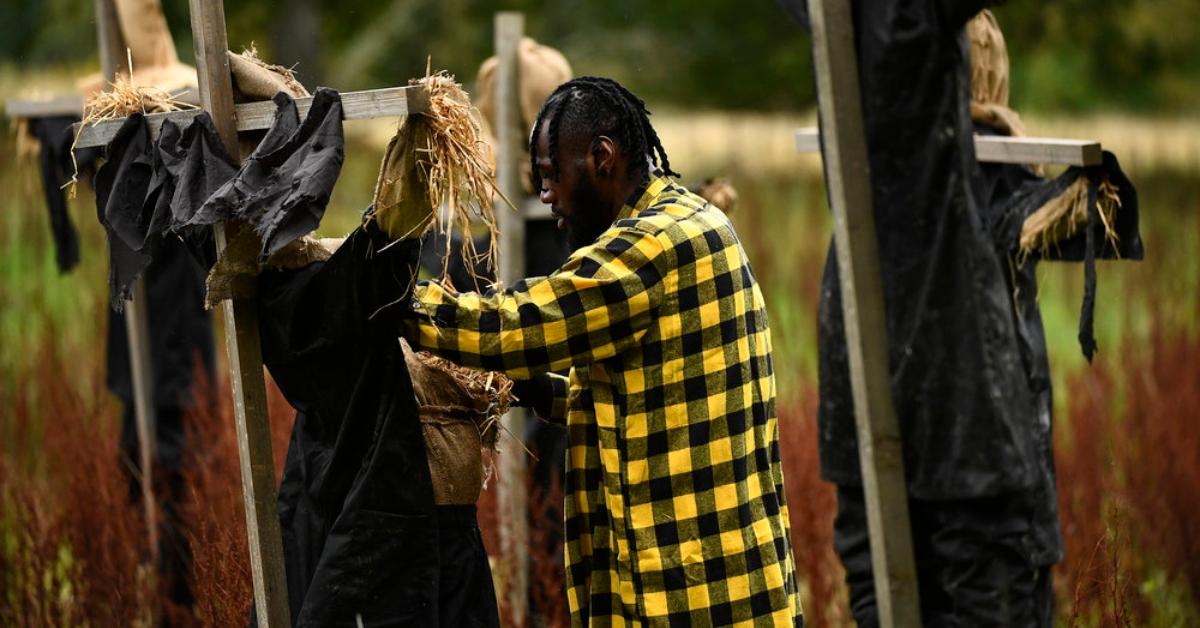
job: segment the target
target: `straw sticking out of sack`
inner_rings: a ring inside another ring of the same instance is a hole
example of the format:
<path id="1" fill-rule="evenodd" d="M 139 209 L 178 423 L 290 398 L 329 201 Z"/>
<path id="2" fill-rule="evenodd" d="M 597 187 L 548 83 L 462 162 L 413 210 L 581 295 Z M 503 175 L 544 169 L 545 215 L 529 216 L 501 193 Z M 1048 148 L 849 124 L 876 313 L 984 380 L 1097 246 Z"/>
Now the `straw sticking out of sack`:
<path id="1" fill-rule="evenodd" d="M 426 203 L 434 209 L 434 227 L 449 239 L 455 229 L 464 235 L 461 253 L 468 269 L 473 269 L 481 261 L 487 269 L 494 271 L 499 257 L 499 232 L 492 200 L 494 194 L 515 210 L 511 202 L 499 192 L 491 167 L 490 148 L 484 139 L 473 107 L 466 93 L 453 77 L 443 72 L 432 74 L 410 83 L 425 86 L 429 97 L 429 107 L 427 113 L 411 115 L 402 121 L 385 154 L 375 192 L 375 209 L 379 215 L 390 209 Z M 478 252 L 470 235 L 472 226 L 477 220 L 491 235 L 492 246 L 485 253 Z M 405 230 L 413 232 L 393 235 L 413 236 L 428 226 L 422 222 Z M 449 250 L 443 262 L 442 278 L 446 278 L 449 260 Z M 419 180 L 410 180 L 414 160 Z M 426 196 L 423 200 L 414 197 L 422 191 Z"/>
<path id="2" fill-rule="evenodd" d="M 153 86 L 135 85 L 132 81 L 133 70 L 131 52 L 127 48 L 128 73 L 118 73 L 109 85 L 110 89 L 102 91 L 85 100 L 83 116 L 71 148 L 73 168 L 72 179 L 64 186 L 69 188 L 71 198 L 75 197 L 78 169 L 74 153 L 81 134 L 85 128 L 103 121 L 127 117 L 135 113 L 149 114 L 196 108 L 191 104 L 177 100 L 164 90 Z"/>

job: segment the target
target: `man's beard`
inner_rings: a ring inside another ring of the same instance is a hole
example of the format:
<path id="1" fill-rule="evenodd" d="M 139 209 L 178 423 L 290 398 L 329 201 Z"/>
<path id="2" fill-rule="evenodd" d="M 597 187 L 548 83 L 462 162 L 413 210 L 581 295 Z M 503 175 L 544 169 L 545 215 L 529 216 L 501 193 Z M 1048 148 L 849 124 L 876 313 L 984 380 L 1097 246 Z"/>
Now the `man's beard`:
<path id="1" fill-rule="evenodd" d="M 600 200 L 596 189 L 589 178 L 583 177 L 579 182 L 572 195 L 572 202 L 573 210 L 570 216 L 565 217 L 568 242 L 572 250 L 578 249 L 591 244 L 605 231 L 611 226 L 612 222 L 609 212 Z"/>

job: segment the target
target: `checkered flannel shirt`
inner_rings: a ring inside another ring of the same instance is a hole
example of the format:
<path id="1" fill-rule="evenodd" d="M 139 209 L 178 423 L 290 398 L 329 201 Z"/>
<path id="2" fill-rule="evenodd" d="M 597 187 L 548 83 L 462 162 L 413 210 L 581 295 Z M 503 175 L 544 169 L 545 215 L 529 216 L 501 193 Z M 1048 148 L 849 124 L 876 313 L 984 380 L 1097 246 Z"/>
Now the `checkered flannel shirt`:
<path id="1" fill-rule="evenodd" d="M 657 176 L 596 242 L 575 252 L 554 275 L 520 281 L 510 288 L 487 293 L 451 293 L 435 283 L 419 283 L 413 306 L 420 312 L 409 335 L 420 346 L 465 365 L 504 372 L 518 380 L 570 367 L 565 527 L 568 601 L 575 624 L 624 625 L 794 625 L 801 618 L 778 445 L 770 337 L 764 300 L 741 245 L 724 213 L 667 179 Z"/>

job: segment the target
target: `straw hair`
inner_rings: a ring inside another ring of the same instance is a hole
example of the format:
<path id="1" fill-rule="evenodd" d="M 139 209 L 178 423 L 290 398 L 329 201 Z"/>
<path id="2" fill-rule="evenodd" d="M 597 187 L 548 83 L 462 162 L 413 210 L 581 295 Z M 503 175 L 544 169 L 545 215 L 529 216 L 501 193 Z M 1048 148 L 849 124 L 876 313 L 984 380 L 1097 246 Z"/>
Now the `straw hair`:
<path id="1" fill-rule="evenodd" d="M 992 12 L 985 9 L 968 22 L 966 29 L 970 48 L 972 75 L 972 102 L 983 104 L 992 104 L 1007 106 L 1009 99 L 1009 61 L 1004 37 Z"/>
<path id="2" fill-rule="evenodd" d="M 1087 176 L 1079 176 L 1063 193 L 1053 198 L 1027 217 L 1023 223 L 1019 241 L 1019 262 L 1023 262 L 1030 254 L 1048 254 L 1059 243 L 1071 237 L 1087 226 L 1088 214 L 1089 180 Z M 1105 234 L 1113 249 L 1117 250 L 1117 237 L 1114 226 L 1116 213 L 1121 206 L 1121 201 L 1115 186 L 1106 178 L 1099 183 L 1096 196 L 1097 213 Z"/>
<path id="3" fill-rule="evenodd" d="M 477 252 L 472 237 L 464 237 L 461 253 L 469 270 L 481 263 L 491 272 L 496 268 L 499 254 L 499 235 L 492 198 L 494 193 L 512 208 L 512 203 L 500 194 L 491 169 L 490 148 L 482 137 L 481 128 L 467 94 L 452 76 L 440 71 L 411 83 L 427 87 L 430 107 L 426 113 L 410 115 L 402 121 L 385 154 L 374 194 L 376 216 L 384 216 L 389 213 L 420 218 L 433 208 L 433 226 L 449 238 L 454 229 L 469 236 L 475 221 L 481 223 L 491 236 L 492 246 L 483 253 Z M 412 237 L 429 226 L 423 221 L 388 232 L 394 237 Z M 448 282 L 449 251 L 443 262 L 442 280 Z"/>

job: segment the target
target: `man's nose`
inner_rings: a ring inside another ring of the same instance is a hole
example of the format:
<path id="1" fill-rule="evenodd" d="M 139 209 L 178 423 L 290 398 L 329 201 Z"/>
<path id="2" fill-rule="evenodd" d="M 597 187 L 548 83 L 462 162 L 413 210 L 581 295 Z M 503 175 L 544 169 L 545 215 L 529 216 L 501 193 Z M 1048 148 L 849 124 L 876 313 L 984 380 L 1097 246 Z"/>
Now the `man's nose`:
<path id="1" fill-rule="evenodd" d="M 551 205 L 555 202 L 556 198 L 549 185 L 543 183 L 539 196 L 540 201 L 544 204 Z"/>

